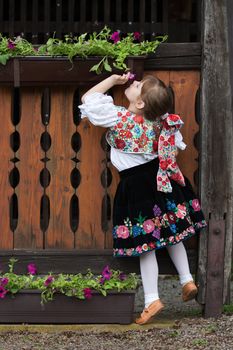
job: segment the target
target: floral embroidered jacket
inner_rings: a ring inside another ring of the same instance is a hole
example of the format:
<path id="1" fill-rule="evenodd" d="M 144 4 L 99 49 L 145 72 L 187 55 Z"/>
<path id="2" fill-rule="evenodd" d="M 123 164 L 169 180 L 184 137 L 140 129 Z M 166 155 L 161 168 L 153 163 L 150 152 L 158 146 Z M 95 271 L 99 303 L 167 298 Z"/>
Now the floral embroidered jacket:
<path id="1" fill-rule="evenodd" d="M 172 192 L 171 179 L 179 183 L 180 185 L 185 186 L 185 180 L 177 164 L 176 159 L 175 132 L 180 129 L 183 124 L 183 122 L 179 116 L 174 114 L 166 114 L 156 121 L 152 122 L 147 120 L 142 116 L 133 114 L 128 111 L 123 110 L 118 112 L 119 119 L 117 124 L 109 129 L 106 136 L 107 141 L 109 145 L 124 152 L 131 153 L 158 154 L 159 160 L 159 167 L 157 175 L 157 190 L 164 192 Z"/>

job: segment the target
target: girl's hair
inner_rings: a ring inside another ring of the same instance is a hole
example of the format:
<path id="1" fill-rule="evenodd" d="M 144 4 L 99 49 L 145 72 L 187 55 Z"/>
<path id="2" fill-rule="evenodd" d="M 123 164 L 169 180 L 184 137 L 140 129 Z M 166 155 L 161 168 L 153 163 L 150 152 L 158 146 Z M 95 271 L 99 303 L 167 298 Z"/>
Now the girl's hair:
<path id="1" fill-rule="evenodd" d="M 170 93 L 168 89 L 164 83 L 159 79 L 151 75 L 145 77 L 142 81 L 143 83 L 141 91 L 141 97 L 145 105 L 143 109 L 145 118 L 151 121 L 155 121 L 158 117 L 166 113 L 171 110 L 172 104 L 172 98 Z"/>

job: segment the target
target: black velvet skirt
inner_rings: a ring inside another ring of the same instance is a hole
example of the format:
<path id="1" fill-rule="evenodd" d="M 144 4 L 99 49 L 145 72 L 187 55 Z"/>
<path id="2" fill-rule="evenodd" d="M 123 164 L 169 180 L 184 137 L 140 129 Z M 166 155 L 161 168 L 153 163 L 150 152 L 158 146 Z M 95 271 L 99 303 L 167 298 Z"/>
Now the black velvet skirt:
<path id="1" fill-rule="evenodd" d="M 185 178 L 185 186 L 181 186 L 176 182 L 171 179 L 172 193 L 166 193 L 157 191 L 156 177 L 159 164 L 158 157 L 156 159 L 142 165 L 136 166 L 120 172 L 120 181 L 115 195 L 113 211 L 113 226 L 114 256 L 119 257 L 138 256 L 145 252 L 162 248 L 176 244 L 191 237 L 207 226 L 199 201 L 193 190 L 189 180 Z"/>

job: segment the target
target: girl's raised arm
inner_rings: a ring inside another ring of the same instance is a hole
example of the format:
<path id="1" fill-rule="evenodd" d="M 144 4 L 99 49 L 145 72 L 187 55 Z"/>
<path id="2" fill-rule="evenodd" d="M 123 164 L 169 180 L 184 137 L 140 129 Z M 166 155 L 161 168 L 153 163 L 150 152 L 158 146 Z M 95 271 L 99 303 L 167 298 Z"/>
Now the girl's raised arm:
<path id="1" fill-rule="evenodd" d="M 82 97 L 81 100 L 83 104 L 85 100 L 85 98 L 86 96 L 95 92 L 104 93 L 105 93 L 115 85 L 122 85 L 126 83 L 129 79 L 130 75 L 130 73 L 126 73 L 128 74 L 119 75 L 115 75 L 117 74 L 112 75 L 88 90 Z"/>

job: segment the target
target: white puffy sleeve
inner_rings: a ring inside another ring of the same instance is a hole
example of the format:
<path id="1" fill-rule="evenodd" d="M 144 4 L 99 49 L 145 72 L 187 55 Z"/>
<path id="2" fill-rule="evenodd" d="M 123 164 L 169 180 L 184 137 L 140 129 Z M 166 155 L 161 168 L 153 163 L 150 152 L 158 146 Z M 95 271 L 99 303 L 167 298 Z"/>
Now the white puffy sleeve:
<path id="1" fill-rule="evenodd" d="M 95 92 L 86 96 L 83 104 L 79 106 L 81 113 L 81 118 L 87 117 L 92 124 L 97 126 L 106 127 L 110 127 L 114 126 L 117 122 L 118 118 L 119 118 L 117 114 L 118 110 L 116 106 L 114 105 L 112 97 L 101 93 Z"/>
<path id="2" fill-rule="evenodd" d="M 186 144 L 183 141 L 183 137 L 180 131 L 178 129 L 175 134 L 175 144 L 179 149 L 184 150 L 186 148 Z"/>

